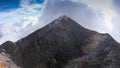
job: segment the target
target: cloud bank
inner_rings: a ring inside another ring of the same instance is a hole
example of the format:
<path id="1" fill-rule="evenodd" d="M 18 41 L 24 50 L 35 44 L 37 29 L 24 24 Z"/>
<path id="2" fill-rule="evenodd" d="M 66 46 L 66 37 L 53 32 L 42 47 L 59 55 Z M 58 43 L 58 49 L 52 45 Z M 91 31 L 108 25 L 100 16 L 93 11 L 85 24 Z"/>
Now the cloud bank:
<path id="1" fill-rule="evenodd" d="M 119 23 L 120 19 L 119 21 L 120 16 L 118 12 L 119 12 L 118 10 L 120 10 L 118 6 L 119 6 L 120 1 L 118 0 L 115 1 L 117 1 L 116 3 L 114 2 L 115 0 L 104 0 L 106 1 L 102 0 L 59 0 L 55 1 L 57 0 L 51 0 L 53 1 L 49 1 L 45 10 L 44 9 L 44 13 L 42 15 L 43 20 L 46 21 L 50 21 L 54 19 L 54 18 L 64 14 L 72 18 L 76 21 L 81 25 L 92 30 L 93 30 L 103 33 L 108 33 L 113 36 L 113 38 L 119 42 L 120 42 L 120 36 L 119 25 L 120 25 Z M 117 8 L 117 10 L 115 10 L 116 6 Z"/>
<path id="2" fill-rule="evenodd" d="M 18 8 L 14 10 L 10 10 L 9 12 L 0 12 L 0 28 L 1 26 L 0 33 L 0 44 L 1 44 L 6 41 L 8 40 L 15 41 L 16 41 L 26 36 L 32 32 L 36 29 L 38 28 L 34 27 L 39 23 L 39 18 L 38 18 L 41 14 L 43 9 L 44 9 L 46 2 L 42 3 L 44 4 L 39 4 L 35 2 L 31 4 L 31 0 L 21 0 L 20 4 L 21 8 Z M 33 0 L 35 1 L 37 0 Z"/>
<path id="3" fill-rule="evenodd" d="M 56 18 L 62 15 L 66 15 L 70 17 L 76 21 L 81 25 L 92 30 L 93 30 L 104 33 L 108 33 L 112 35 L 116 40 L 120 42 L 119 36 L 120 38 L 120 33 L 119 28 L 120 30 L 119 24 L 120 26 L 119 21 L 120 21 L 119 18 L 120 18 L 118 10 L 119 8 L 117 4 L 115 4 L 119 1 L 109 0 L 73 0 L 45 0 L 45 3 L 43 4 L 39 4 L 33 3 L 31 4 L 30 0 L 22 0 L 20 6 L 22 7 L 18 9 L 13 11 L 13 10 L 8 13 L 1 12 L 2 16 L 0 18 L 0 23 L 3 23 L 0 25 L 2 29 L 0 29 L 0 34 L 1 40 L 0 38 L 1 43 L 5 42 L 6 40 L 10 40 L 15 41 L 21 38 L 26 36 L 32 32 L 40 28 L 41 28 L 49 23 Z M 8 28 L 5 28 L 6 27 Z"/>
<path id="4" fill-rule="evenodd" d="M 101 30 L 104 32 L 111 34 L 114 38 L 115 39 L 119 42 L 120 42 L 120 38 L 119 40 L 120 36 L 120 30 L 119 32 L 120 26 L 119 28 L 120 24 L 119 22 L 120 20 L 119 21 L 120 15 L 120 0 L 71 0 L 75 2 L 79 2 L 83 3 L 87 5 L 92 9 L 96 11 L 101 13 L 103 16 L 103 22 L 102 22 L 104 25 L 105 27 Z"/>

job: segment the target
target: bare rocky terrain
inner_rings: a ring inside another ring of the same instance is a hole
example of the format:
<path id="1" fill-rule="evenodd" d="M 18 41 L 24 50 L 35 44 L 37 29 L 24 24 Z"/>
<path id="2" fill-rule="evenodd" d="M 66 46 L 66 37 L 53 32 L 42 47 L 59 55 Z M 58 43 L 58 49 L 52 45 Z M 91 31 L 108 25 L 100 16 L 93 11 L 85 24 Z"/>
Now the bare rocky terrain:
<path id="1" fill-rule="evenodd" d="M 8 57 L 10 56 L 6 54 L 8 53 L 1 52 L 0 55 L 0 60 L 4 65 L 5 68 L 21 68 L 19 67 Z"/>
<path id="2" fill-rule="evenodd" d="M 56 19 L 52 22 L 41 29 L 38 30 L 32 33 L 26 37 L 21 39 L 16 42 L 7 41 L 0 46 L 0 60 L 3 61 L 6 67 L 7 68 L 49 68 L 120 68 L 120 44 L 113 39 L 109 34 L 102 34 L 95 31 L 90 30 L 83 27 L 79 24 L 74 21 L 70 18 L 66 16 L 62 16 Z"/>

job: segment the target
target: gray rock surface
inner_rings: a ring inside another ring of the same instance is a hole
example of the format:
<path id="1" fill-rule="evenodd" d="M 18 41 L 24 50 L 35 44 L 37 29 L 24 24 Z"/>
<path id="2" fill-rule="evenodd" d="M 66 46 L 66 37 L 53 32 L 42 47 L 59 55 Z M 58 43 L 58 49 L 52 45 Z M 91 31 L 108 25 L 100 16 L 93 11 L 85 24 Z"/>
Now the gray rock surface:
<path id="1" fill-rule="evenodd" d="M 21 67 L 22 68 L 120 68 L 120 44 L 113 39 L 109 34 L 102 34 L 85 28 L 80 25 L 71 19 L 66 16 L 62 16 L 60 17 L 44 27 L 43 28 L 36 31 L 24 38 L 15 42 L 8 41 L 4 43 L 0 46 L 0 52 L 3 52 L 9 55 L 9 57 L 16 65 Z"/>

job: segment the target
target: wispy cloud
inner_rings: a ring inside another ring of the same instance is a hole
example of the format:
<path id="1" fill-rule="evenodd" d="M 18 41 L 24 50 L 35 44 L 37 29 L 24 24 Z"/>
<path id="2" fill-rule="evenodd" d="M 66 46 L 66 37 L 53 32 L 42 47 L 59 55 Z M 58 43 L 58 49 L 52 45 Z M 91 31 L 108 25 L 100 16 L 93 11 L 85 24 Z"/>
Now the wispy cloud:
<path id="1" fill-rule="evenodd" d="M 21 0 L 20 5 L 22 7 L 14 10 L 10 10 L 9 12 L 0 12 L 0 27 L 1 27 L 0 31 L 0 35 L 1 39 L 0 40 L 0 44 L 8 40 L 15 41 L 29 34 L 35 30 L 36 29 L 38 29 L 34 27 L 39 23 L 40 23 L 39 21 L 39 17 L 41 14 L 43 9 L 44 9 L 46 2 L 46 1 L 42 4 L 35 3 L 31 4 L 30 3 L 31 0 Z"/>
<path id="2" fill-rule="evenodd" d="M 40 28 L 49 23 L 56 18 L 62 15 L 66 15 L 72 18 L 76 21 L 81 25 L 87 28 L 98 31 L 99 32 L 106 32 L 111 34 L 116 40 L 120 41 L 119 36 L 120 38 L 119 30 L 119 26 L 117 25 L 120 25 L 118 22 L 119 16 L 114 9 L 113 5 L 113 1 L 111 0 L 49 0 L 45 0 L 44 4 L 40 4 L 32 3 L 31 5 L 30 1 L 32 0 L 21 0 L 20 7 L 21 5 L 21 8 L 14 10 L 9 11 L 11 12 L 0 12 L 0 23 L 1 23 L 0 27 L 1 27 L 0 31 L 0 35 L 1 39 L 0 40 L 0 44 L 4 42 L 5 41 L 10 40 L 15 41 L 23 37 L 24 37 L 39 28 Z M 115 23 L 112 23 L 116 21 L 116 25 Z M 118 26 L 117 28 L 115 27 Z"/>

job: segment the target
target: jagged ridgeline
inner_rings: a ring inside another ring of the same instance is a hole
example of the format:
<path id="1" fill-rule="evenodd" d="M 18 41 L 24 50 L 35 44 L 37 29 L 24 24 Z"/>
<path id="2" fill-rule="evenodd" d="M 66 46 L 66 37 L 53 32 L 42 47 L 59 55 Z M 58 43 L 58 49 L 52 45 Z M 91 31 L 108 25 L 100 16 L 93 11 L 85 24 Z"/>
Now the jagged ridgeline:
<path id="1" fill-rule="evenodd" d="M 102 34 L 85 28 L 68 17 L 66 16 L 62 16 L 56 19 L 52 22 L 41 29 L 38 30 L 32 33 L 26 37 L 22 39 L 15 42 L 8 41 L 4 43 L 0 46 L 0 51 L 2 55 L 3 53 L 8 56 L 5 57 L 9 58 L 11 63 L 13 63 L 13 65 L 11 65 L 11 68 L 19 68 L 17 67 L 24 68 L 120 68 L 120 44 L 113 39 L 109 34 Z M 0 60 L 2 60 L 3 62 L 8 62 L 1 59 Z M 4 64 L 7 65 L 6 63 Z"/>

